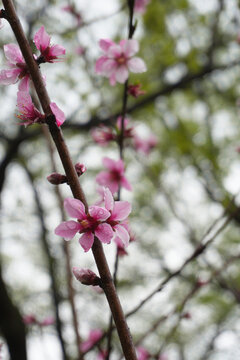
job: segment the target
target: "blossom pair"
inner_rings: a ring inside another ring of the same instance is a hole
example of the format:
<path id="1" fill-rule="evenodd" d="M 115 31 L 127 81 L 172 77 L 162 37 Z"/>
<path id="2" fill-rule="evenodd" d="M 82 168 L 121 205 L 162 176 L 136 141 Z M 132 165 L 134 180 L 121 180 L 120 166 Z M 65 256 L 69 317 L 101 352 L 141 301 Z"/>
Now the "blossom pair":
<path id="1" fill-rule="evenodd" d="M 87 253 L 94 243 L 94 235 L 103 243 L 110 243 L 113 239 L 117 242 L 121 241 L 124 246 L 127 246 L 129 242 L 129 234 L 124 225 L 124 222 L 131 211 L 131 206 L 129 202 L 125 201 L 114 201 L 113 197 L 109 189 L 105 187 L 104 192 L 104 207 L 94 205 L 89 207 L 87 212 L 84 205 L 80 200 L 69 198 L 65 199 L 64 206 L 69 215 L 77 219 L 77 221 L 67 221 L 60 224 L 55 230 L 55 234 L 61 236 L 67 240 L 73 239 L 77 232 L 81 234 L 79 241 L 80 244 Z"/>
<path id="2" fill-rule="evenodd" d="M 15 44 L 4 45 L 4 52 L 7 59 L 7 69 L 0 71 L 0 84 L 5 85 L 14 84 L 19 81 L 19 91 L 17 97 L 17 105 L 19 113 L 17 116 L 23 121 L 21 124 L 28 125 L 36 123 L 41 123 L 45 121 L 45 115 L 41 114 L 36 107 L 35 107 L 29 94 L 29 87 L 30 75 L 19 46 Z M 61 55 L 65 55 L 65 49 L 59 45 L 50 45 L 50 37 L 46 32 L 43 25 L 37 32 L 34 37 L 34 41 L 37 48 L 41 54 L 37 60 L 35 56 L 34 57 L 38 63 L 48 62 L 51 63 L 58 61 Z M 56 119 L 57 125 L 60 126 L 65 120 L 65 114 L 60 110 L 56 104 L 52 102 L 50 108 Z"/>

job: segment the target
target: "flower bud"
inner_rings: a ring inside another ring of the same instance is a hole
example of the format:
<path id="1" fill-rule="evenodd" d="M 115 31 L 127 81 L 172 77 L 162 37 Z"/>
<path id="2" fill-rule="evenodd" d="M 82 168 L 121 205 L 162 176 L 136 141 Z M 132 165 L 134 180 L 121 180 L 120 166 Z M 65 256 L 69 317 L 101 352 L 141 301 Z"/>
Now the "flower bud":
<path id="1" fill-rule="evenodd" d="M 188 312 L 186 312 L 182 314 L 182 318 L 187 319 L 191 319 L 192 317 L 190 313 Z"/>
<path id="2" fill-rule="evenodd" d="M 145 94 L 146 93 L 145 91 L 140 89 L 141 88 L 141 84 L 137 84 L 133 85 L 134 84 L 129 84 L 127 90 L 129 95 L 131 95 L 136 98 L 140 96 Z"/>
<path id="3" fill-rule="evenodd" d="M 67 182 L 67 178 L 66 176 L 55 172 L 55 173 L 50 174 L 47 178 L 47 179 L 51 184 L 56 185 L 62 184 Z"/>
<path id="4" fill-rule="evenodd" d="M 75 169 L 77 173 L 78 176 L 81 176 L 84 172 L 85 174 L 86 169 L 85 165 L 80 163 L 76 163 L 78 164 L 75 164 Z"/>
<path id="5" fill-rule="evenodd" d="M 73 267 L 72 270 L 74 275 L 76 279 L 82 283 L 84 285 L 91 285 L 95 286 L 100 284 L 100 279 L 94 272 L 89 269 L 81 269 L 77 267 Z"/>

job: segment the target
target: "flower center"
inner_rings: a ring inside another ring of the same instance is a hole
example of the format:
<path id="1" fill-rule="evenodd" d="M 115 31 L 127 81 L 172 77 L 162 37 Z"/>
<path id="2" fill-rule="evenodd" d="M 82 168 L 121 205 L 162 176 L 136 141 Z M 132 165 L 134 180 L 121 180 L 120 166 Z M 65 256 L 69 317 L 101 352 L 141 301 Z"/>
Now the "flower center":
<path id="1" fill-rule="evenodd" d="M 123 55 L 119 55 L 121 56 L 116 59 L 118 64 L 120 65 L 124 65 L 126 62 L 126 57 Z"/>
<path id="2" fill-rule="evenodd" d="M 78 221 L 81 225 L 82 227 L 82 231 L 81 229 L 80 233 L 84 233 L 90 231 L 94 232 L 97 227 L 100 223 L 100 222 L 94 219 L 88 214 L 87 213 L 87 218 L 82 220 L 78 219 Z"/>

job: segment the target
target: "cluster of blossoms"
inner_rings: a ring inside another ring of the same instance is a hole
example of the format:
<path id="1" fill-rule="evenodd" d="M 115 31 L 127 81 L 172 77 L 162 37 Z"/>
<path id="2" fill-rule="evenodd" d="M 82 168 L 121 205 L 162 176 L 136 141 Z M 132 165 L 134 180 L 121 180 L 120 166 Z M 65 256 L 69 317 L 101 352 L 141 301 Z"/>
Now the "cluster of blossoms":
<path id="1" fill-rule="evenodd" d="M 135 150 L 140 152 L 144 154 L 144 155 L 148 155 L 152 149 L 156 146 L 158 142 L 157 138 L 154 134 L 150 134 L 148 138 L 143 138 L 138 135 L 134 127 L 130 125 L 130 121 L 127 117 L 124 120 L 124 139 L 130 139 L 132 140 L 131 144 Z M 102 125 L 97 128 L 93 129 L 91 133 L 93 140 L 97 143 L 102 146 L 106 146 L 108 144 L 112 141 L 118 142 L 119 141 L 121 125 L 121 117 L 118 117 L 116 127 L 109 127 Z"/>
<path id="2" fill-rule="evenodd" d="M 60 224 L 55 230 L 55 234 L 60 236 L 68 240 L 72 239 L 77 233 L 81 234 L 79 241 L 80 244 L 86 252 L 92 247 L 95 235 L 102 243 L 110 243 L 112 239 L 117 242 L 121 241 L 124 246 L 128 245 L 130 236 L 124 224 L 131 210 L 131 206 L 129 202 L 125 201 L 114 201 L 113 197 L 109 189 L 105 187 L 104 192 L 104 198 L 105 206 L 102 207 L 94 205 L 89 207 L 87 212 L 84 205 L 80 200 L 69 198 L 65 199 L 64 206 L 69 215 L 77 219 L 77 221 L 66 221 Z"/>
<path id="3" fill-rule="evenodd" d="M 5 85 L 15 84 L 19 81 L 17 100 L 18 113 L 17 117 L 23 121 L 19 124 L 26 126 L 36 123 L 41 123 L 45 122 L 46 115 L 40 113 L 38 109 L 34 105 L 31 97 L 29 93 L 29 89 L 30 75 L 19 46 L 15 44 L 4 45 L 4 52 L 7 59 L 7 69 L 0 71 L 0 84 Z M 38 64 L 47 62 L 52 63 L 59 61 L 62 55 L 65 55 L 65 49 L 59 45 L 50 45 L 50 37 L 46 32 L 43 26 L 37 31 L 34 37 L 34 42 L 40 53 L 39 57 L 34 56 L 34 57 Z M 53 101 L 50 106 L 52 112 L 55 117 L 57 125 L 60 127 L 65 120 L 65 115 Z"/>

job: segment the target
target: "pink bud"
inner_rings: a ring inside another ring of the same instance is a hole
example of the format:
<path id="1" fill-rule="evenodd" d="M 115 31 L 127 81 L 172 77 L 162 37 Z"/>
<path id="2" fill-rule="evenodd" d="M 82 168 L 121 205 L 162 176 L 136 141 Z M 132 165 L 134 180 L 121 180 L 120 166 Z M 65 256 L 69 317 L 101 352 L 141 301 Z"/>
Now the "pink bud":
<path id="1" fill-rule="evenodd" d="M 205 281 L 201 279 L 198 279 L 196 284 L 199 288 L 200 287 L 204 286 L 208 284 L 208 281 Z"/>
<path id="2" fill-rule="evenodd" d="M 100 279 L 94 272 L 89 269 L 81 269 L 77 267 L 73 267 L 72 269 L 73 273 L 77 280 L 81 282 L 84 285 L 93 285 L 93 286 L 101 284 L 100 283 Z"/>
<path id="3" fill-rule="evenodd" d="M 134 84 L 129 84 L 127 90 L 129 95 L 131 95 L 136 98 L 140 96 L 145 94 L 146 93 L 145 91 L 140 89 L 141 88 L 141 84 L 137 84 L 133 85 Z"/>
<path id="4" fill-rule="evenodd" d="M 62 184 L 67 182 L 67 178 L 66 176 L 55 172 L 55 173 L 50 174 L 47 178 L 47 179 L 51 184 L 56 185 Z"/>
<path id="5" fill-rule="evenodd" d="M 75 168 L 78 175 L 79 176 L 80 176 L 84 173 L 86 172 L 86 168 L 84 164 L 78 163 L 76 165 L 75 163 Z"/>

